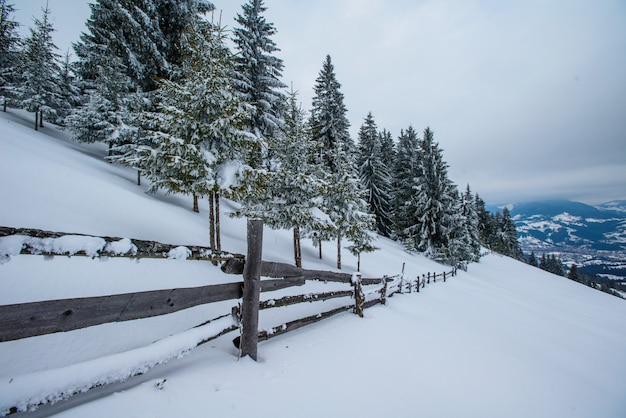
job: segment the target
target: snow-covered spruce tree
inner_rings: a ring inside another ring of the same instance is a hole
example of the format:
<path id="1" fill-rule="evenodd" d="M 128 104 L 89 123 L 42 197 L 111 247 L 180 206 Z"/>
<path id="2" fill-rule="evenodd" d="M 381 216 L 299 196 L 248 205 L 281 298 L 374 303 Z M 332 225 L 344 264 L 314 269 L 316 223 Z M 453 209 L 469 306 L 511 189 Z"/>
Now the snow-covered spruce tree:
<path id="1" fill-rule="evenodd" d="M 481 242 L 479 228 L 479 218 L 475 209 L 474 198 L 471 192 L 469 184 L 468 184 L 465 192 L 462 197 L 461 208 L 461 213 L 465 219 L 465 241 L 467 245 L 467 261 L 472 262 L 479 261 L 481 256 Z"/>
<path id="2" fill-rule="evenodd" d="M 280 50 L 272 39 L 276 32 L 274 25 L 266 20 L 263 14 L 267 9 L 263 4 L 263 0 L 249 0 L 247 4 L 242 4 L 243 14 L 237 14 L 235 20 L 241 27 L 233 29 L 233 39 L 237 49 L 236 68 L 236 87 L 244 100 L 255 108 L 247 124 L 250 132 L 266 141 L 270 141 L 277 133 L 281 125 L 281 107 L 285 102 L 282 90 L 287 86 L 280 80 L 284 62 L 273 54 Z M 263 160 L 268 160 L 268 155 L 263 155 L 265 150 L 259 148 L 252 153 L 248 159 L 251 166 L 258 167 L 262 164 Z"/>
<path id="3" fill-rule="evenodd" d="M 70 60 L 70 54 L 68 50 L 61 61 L 59 73 L 60 103 L 56 123 L 60 125 L 65 125 L 65 118 L 76 108 L 82 103 L 82 96 L 81 91 L 77 83 L 76 78 Z"/>
<path id="4" fill-rule="evenodd" d="M 327 55 L 314 87 L 314 96 L 312 102 L 312 108 L 309 123 L 312 140 L 319 146 L 319 161 L 331 171 L 335 169 L 337 164 L 342 163 L 334 160 L 339 155 L 352 156 L 355 148 L 354 144 L 349 134 L 349 122 L 346 115 L 347 110 L 344 104 L 344 98 L 340 90 L 341 84 L 337 81 L 330 55 Z M 336 153 L 338 148 L 343 153 Z"/>
<path id="5" fill-rule="evenodd" d="M 367 116 L 359 131 L 359 141 L 357 159 L 357 165 L 360 171 L 360 179 L 363 186 L 367 193 L 367 200 L 371 213 L 375 216 L 376 222 L 376 229 L 381 235 L 390 236 L 392 229 L 392 177 L 388 168 L 383 161 L 381 137 L 378 132 L 372 113 L 370 112 Z"/>
<path id="6" fill-rule="evenodd" d="M 383 164 L 391 174 L 393 181 L 393 174 L 395 165 L 396 157 L 396 149 L 393 138 L 390 132 L 383 128 L 383 131 L 379 134 L 380 138 L 379 139 L 381 146 L 381 159 Z"/>
<path id="7" fill-rule="evenodd" d="M 18 22 L 12 20 L 11 15 L 15 10 L 14 5 L 5 0 L 0 0 L 0 93 L 3 103 L 3 111 L 6 111 L 8 102 L 16 96 L 16 88 L 20 83 L 20 52 L 21 40 L 17 34 Z"/>
<path id="8" fill-rule="evenodd" d="M 83 32 L 78 43 L 74 44 L 74 48 L 78 57 L 77 70 L 82 79 L 86 81 L 94 81 L 99 75 L 98 68 L 106 64 L 101 60 L 104 52 L 107 57 L 112 56 L 118 58 L 125 70 L 127 75 L 133 82 L 132 90 L 150 91 L 155 88 L 154 77 L 166 77 L 169 70 L 169 64 L 164 53 L 165 41 L 160 26 L 158 11 L 154 0 L 97 0 L 91 6 L 91 17 L 86 21 L 87 32 Z"/>
<path id="9" fill-rule="evenodd" d="M 519 246 L 516 227 L 514 222 L 507 207 L 504 206 L 501 217 L 499 213 L 496 214 L 496 237 L 494 246 L 494 250 L 502 254 L 509 256 L 518 260 L 524 260 L 524 256 Z"/>
<path id="10" fill-rule="evenodd" d="M 122 155 L 115 160 L 136 167 L 152 182 L 152 190 L 163 188 L 167 193 L 180 193 L 194 196 L 194 211 L 198 211 L 198 198 L 208 196 L 210 206 L 210 247 L 220 251 L 219 199 L 221 194 L 229 194 L 236 185 L 235 174 L 245 172 L 242 162 L 243 157 L 250 147 L 256 145 L 256 138 L 242 130 L 252 109 L 240 99 L 233 86 L 233 57 L 225 44 L 226 37 L 222 28 L 209 22 L 197 21 L 189 26 L 181 39 L 181 46 L 189 54 L 183 58 L 182 78 L 178 81 L 162 80 L 159 92 L 159 112 L 143 112 L 141 125 L 154 127 L 143 133 L 144 140 L 135 153 L 122 149 Z"/>
<path id="11" fill-rule="evenodd" d="M 34 28 L 30 28 L 30 34 L 25 40 L 25 48 L 23 53 L 22 66 L 23 81 L 18 89 L 19 106 L 35 114 L 35 130 L 43 126 L 43 116 L 56 118 L 60 105 L 61 97 L 59 85 L 59 63 L 60 55 L 56 52 L 57 48 L 52 39 L 52 33 L 55 29 L 49 19 L 51 10 L 46 6 L 42 11 L 42 19 L 33 18 Z"/>
<path id="12" fill-rule="evenodd" d="M 96 68 L 97 73 L 83 105 L 77 108 L 65 119 L 65 123 L 71 131 L 75 140 L 88 143 L 99 142 L 107 143 L 109 147 L 109 157 L 114 146 L 127 143 L 135 136 L 136 130 L 132 125 L 133 113 L 141 109 L 142 103 L 139 97 L 133 94 L 133 83 L 127 75 L 126 69 L 119 57 L 112 55 L 106 55 L 109 50 L 105 50 L 101 59 L 103 63 Z"/>
<path id="13" fill-rule="evenodd" d="M 417 223 L 406 228 L 409 235 L 415 238 L 416 248 L 435 260 L 449 263 L 448 248 L 451 231 L 454 225 L 455 198 L 454 193 L 457 189 L 448 178 L 447 170 L 448 166 L 443 160 L 442 151 L 434 140 L 433 132 L 427 127 L 420 142 L 420 160 L 418 170 L 419 174 L 412 198 L 413 217 L 417 219 Z"/>
<path id="14" fill-rule="evenodd" d="M 452 265 L 465 269 L 468 263 L 478 261 L 480 257 L 480 244 L 478 238 L 478 219 L 473 207 L 473 198 L 468 185 L 466 191 L 463 195 L 459 195 L 455 187 L 451 192 L 455 200 L 455 206 L 451 213 L 452 226 L 447 247 L 447 262 Z"/>
<path id="15" fill-rule="evenodd" d="M 358 254 L 375 249 L 370 242 L 371 235 L 366 232 L 375 229 L 375 217 L 369 213 L 368 206 L 366 199 L 367 193 L 362 187 L 353 167 L 353 163 L 341 147 L 336 147 L 333 159 L 335 166 L 334 170 L 327 173 L 326 187 L 323 191 L 323 206 L 329 217 L 334 229 L 332 233 L 337 239 L 337 268 L 341 269 L 341 257 L 342 241 L 344 237 L 353 243 L 351 251 Z"/>
<path id="16" fill-rule="evenodd" d="M 317 148 L 315 158 L 317 175 L 322 178 L 327 186 L 323 191 L 323 206 L 335 229 L 330 235 L 325 231 L 314 231 L 313 236 L 314 240 L 320 247 L 320 257 L 322 241 L 334 236 L 337 241 L 337 267 L 341 269 L 341 244 L 342 238 L 360 237 L 361 231 L 373 229 L 374 216 L 369 215 L 364 191 L 359 180 L 354 158 L 355 146 L 349 134 L 349 123 L 346 115 L 347 111 L 343 101 L 343 95 L 340 91 L 341 84 L 337 82 L 330 56 L 327 56 L 314 87 L 314 94 L 309 125 L 311 132 L 311 139 Z"/>
<path id="17" fill-rule="evenodd" d="M 263 219 L 267 226 L 277 229 L 293 229 L 294 262 L 297 267 L 302 267 L 301 236 L 309 234 L 313 231 L 321 231 L 330 229 L 329 220 L 320 207 L 322 203 L 321 194 L 325 184 L 316 174 L 313 162 L 315 147 L 309 139 L 305 121 L 305 113 L 297 103 L 297 93 L 292 90 L 288 94 L 285 109 L 283 127 L 278 130 L 271 143 L 276 152 L 270 152 L 272 168 L 263 177 L 262 189 L 266 190 L 264 194 L 251 193 L 259 198 L 244 203 L 238 215 Z"/>
<path id="18" fill-rule="evenodd" d="M 421 157 L 419 145 L 419 139 L 416 132 L 410 125 L 406 131 L 401 131 L 396 149 L 396 159 L 394 165 L 393 185 L 394 195 L 394 225 L 395 233 L 404 243 L 408 250 L 415 250 L 415 238 L 411 236 L 408 228 L 412 225 L 416 225 L 419 221 L 413 209 L 413 202 L 414 188 L 420 175 L 419 170 L 419 164 Z"/>

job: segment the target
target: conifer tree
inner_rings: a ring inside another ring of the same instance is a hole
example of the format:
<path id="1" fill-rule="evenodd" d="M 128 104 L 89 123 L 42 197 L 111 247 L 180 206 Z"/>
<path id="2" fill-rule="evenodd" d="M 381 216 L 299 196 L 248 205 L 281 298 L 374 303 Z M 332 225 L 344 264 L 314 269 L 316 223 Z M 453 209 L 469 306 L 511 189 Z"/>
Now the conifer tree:
<path id="1" fill-rule="evenodd" d="M 263 14 L 267 9 L 263 4 L 263 0 L 250 0 L 242 6 L 243 14 L 238 14 L 235 19 L 241 27 L 233 29 L 234 41 L 238 52 L 236 62 L 236 87 L 245 102 L 253 106 L 254 110 L 249 120 L 249 131 L 255 135 L 269 141 L 278 131 L 281 125 L 281 105 L 285 103 L 284 94 L 280 91 L 287 86 L 280 80 L 284 62 L 273 54 L 280 50 L 272 39 L 276 32 L 274 24 L 266 20 Z M 258 166 L 264 157 L 259 148 L 250 159 L 253 166 Z"/>
<path id="2" fill-rule="evenodd" d="M 417 180 L 420 176 L 419 169 L 420 154 L 419 141 L 418 135 L 410 125 L 406 131 L 401 131 L 398 141 L 394 169 L 394 182 L 393 186 L 394 194 L 394 201 L 395 229 L 398 236 L 409 250 L 415 250 L 415 238 L 411 236 L 408 228 L 412 225 L 416 225 L 419 221 L 415 214 L 412 201 Z"/>
<path id="3" fill-rule="evenodd" d="M 323 214 L 321 204 L 322 191 L 325 185 L 318 176 L 312 163 L 315 150 L 313 143 L 309 140 L 305 120 L 305 113 L 297 103 L 297 93 L 292 90 L 288 93 L 283 126 L 276 134 L 270 143 L 276 152 L 272 152 L 272 169 L 262 178 L 263 184 L 260 186 L 268 191 L 265 195 L 253 202 L 245 202 L 238 215 L 263 219 L 266 225 L 272 228 L 293 229 L 294 262 L 297 267 L 302 267 L 301 237 L 317 231 L 324 231 L 330 229 L 328 218 Z"/>
<path id="4" fill-rule="evenodd" d="M 14 5 L 5 0 L 0 0 L 0 95 L 3 101 L 3 111 L 6 111 L 8 101 L 16 96 L 16 88 L 19 84 L 20 78 L 19 70 L 20 64 L 20 52 L 21 40 L 17 34 L 18 22 L 12 20 L 11 15 L 15 10 Z"/>
<path id="5" fill-rule="evenodd" d="M 159 92 L 159 112 L 145 112 L 142 117 L 142 126 L 154 127 L 145 133 L 144 143 L 139 146 L 136 153 L 122 149 L 123 154 L 115 160 L 140 169 L 153 183 L 153 189 L 162 188 L 169 192 L 191 195 L 194 199 L 194 211 L 198 211 L 198 197 L 209 196 L 211 249 L 220 250 L 219 198 L 223 194 L 232 192 L 237 185 L 236 172 L 245 177 L 242 157 L 254 143 L 256 139 L 242 131 L 251 109 L 236 94 L 233 84 L 233 56 L 224 43 L 226 39 L 223 28 L 208 22 L 193 22 L 180 40 L 189 54 L 183 62 L 183 78 L 179 81 L 162 80 Z"/>
<path id="6" fill-rule="evenodd" d="M 35 28 L 30 28 L 30 34 L 25 41 L 24 57 L 22 61 L 23 69 L 23 81 L 19 88 L 19 96 L 20 106 L 31 112 L 35 112 L 35 130 L 43 126 L 43 117 L 53 117 L 57 115 L 61 99 L 58 80 L 60 55 L 56 52 L 57 48 L 52 39 L 53 26 L 50 20 L 50 10 L 47 6 L 42 11 L 42 19 L 33 18 Z"/>
<path id="7" fill-rule="evenodd" d="M 371 213 L 375 216 L 376 222 L 376 229 L 381 235 L 390 236 L 392 228 L 392 178 L 387 166 L 386 167 L 382 159 L 382 148 L 381 137 L 378 132 L 373 116 L 370 111 L 359 131 L 359 143 L 357 161 L 357 165 L 360 170 L 360 178 L 362 185 L 367 192 L 367 200 Z"/>
<path id="8" fill-rule="evenodd" d="M 570 280 L 577 281 L 577 282 L 580 281 L 580 278 L 577 266 L 575 265 L 577 264 L 572 263 L 567 275 L 567 276 Z"/>
<path id="9" fill-rule="evenodd" d="M 380 138 L 379 139 L 381 146 L 381 159 L 383 164 L 391 174 L 393 174 L 394 168 L 394 164 L 396 160 L 396 151 L 394 141 L 390 132 L 383 128 L 383 131 L 379 134 Z"/>
<path id="10" fill-rule="evenodd" d="M 418 218 L 418 223 L 408 227 L 410 234 L 415 237 L 417 249 L 426 253 L 427 256 L 443 261 L 447 260 L 446 254 L 453 222 L 453 215 L 455 199 L 453 193 L 457 190 L 450 181 L 447 172 L 448 165 L 443 161 L 442 151 L 434 140 L 433 133 L 430 128 L 426 128 L 424 136 L 420 142 L 420 156 L 417 183 L 414 187 L 413 204 L 414 217 Z"/>
<path id="11" fill-rule="evenodd" d="M 59 72 L 60 104 L 56 124 L 65 125 L 65 118 L 70 114 L 72 110 L 80 105 L 82 97 L 81 92 L 76 80 L 76 77 L 71 67 L 70 54 L 68 50 L 62 60 Z"/>
<path id="12" fill-rule="evenodd" d="M 355 146 L 349 134 L 349 123 L 346 115 L 347 111 L 340 90 L 341 85 L 336 79 L 330 56 L 327 56 L 316 82 L 309 125 L 311 132 L 311 139 L 316 146 L 316 166 L 318 175 L 328 185 L 323 192 L 323 206 L 331 221 L 334 229 L 331 234 L 337 239 L 337 266 L 341 269 L 341 251 L 343 238 L 363 238 L 362 231 L 373 229 L 373 217 L 369 215 L 364 191 L 359 180 L 354 158 Z M 330 237 L 325 231 L 321 231 L 314 237 L 321 250 L 321 242 Z"/>
<path id="13" fill-rule="evenodd" d="M 311 138 L 319 146 L 319 161 L 332 172 L 340 164 L 345 162 L 334 160 L 338 157 L 350 159 L 354 151 L 354 144 L 349 134 L 349 123 L 343 95 L 340 91 L 341 84 L 337 81 L 330 55 L 327 55 L 314 87 L 314 94 L 310 120 Z"/>
<path id="14" fill-rule="evenodd" d="M 120 58 L 110 54 L 106 60 L 106 65 L 100 65 L 96 68 L 97 74 L 92 84 L 92 88 L 87 91 L 85 103 L 77 108 L 65 119 L 65 123 L 71 131 L 75 140 L 88 143 L 97 142 L 102 142 L 109 145 L 109 157 L 111 157 L 113 146 L 128 143 L 135 134 L 137 129 L 132 126 L 133 117 L 132 113 L 141 110 L 142 104 L 139 97 L 133 94 L 132 88 L 133 84 Z"/>
<path id="15" fill-rule="evenodd" d="M 531 251 L 531 252 L 528 259 L 528 264 L 535 267 L 538 267 L 538 262 L 536 257 L 534 251 Z"/>

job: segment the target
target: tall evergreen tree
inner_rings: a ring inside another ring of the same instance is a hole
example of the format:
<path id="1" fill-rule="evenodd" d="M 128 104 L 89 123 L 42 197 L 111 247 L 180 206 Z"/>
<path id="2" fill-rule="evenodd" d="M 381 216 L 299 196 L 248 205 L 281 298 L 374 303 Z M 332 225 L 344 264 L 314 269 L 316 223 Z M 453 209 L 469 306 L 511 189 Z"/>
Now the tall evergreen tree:
<path id="1" fill-rule="evenodd" d="M 343 164 L 345 160 L 350 160 L 354 150 L 354 144 L 349 134 L 349 122 L 346 115 L 347 111 L 344 102 L 344 97 L 340 90 L 341 84 L 337 81 L 330 55 L 327 55 L 314 87 L 311 115 L 309 122 L 312 140 L 319 146 L 319 160 L 331 171 L 336 170 L 338 165 Z M 345 159 L 337 161 L 337 156 Z"/>
<path id="2" fill-rule="evenodd" d="M 65 122 L 73 134 L 74 139 L 83 142 L 103 142 L 109 145 L 109 157 L 114 146 L 126 143 L 135 135 L 136 131 L 132 124 L 134 120 L 133 113 L 141 110 L 142 104 L 139 97 L 133 94 L 133 84 L 120 58 L 113 55 L 109 55 L 105 65 L 99 65 L 96 70 L 97 74 L 92 84 L 92 88 L 87 91 L 85 103 L 77 108 L 66 118 Z"/>
<path id="3" fill-rule="evenodd" d="M 276 152 L 272 152 L 272 168 L 263 178 L 261 187 L 267 190 L 267 194 L 253 202 L 245 202 L 238 215 L 263 219 L 265 224 L 273 228 L 293 229 L 294 262 L 297 267 L 302 267 L 301 236 L 330 229 L 328 218 L 322 211 L 322 191 L 326 185 L 317 175 L 313 162 L 315 147 L 309 139 L 305 121 L 305 113 L 297 103 L 297 94 L 292 90 L 288 95 L 283 127 L 276 134 L 271 144 Z"/>
<path id="4" fill-rule="evenodd" d="M 3 109 L 6 113 L 7 102 L 16 96 L 16 88 L 19 84 L 20 51 L 21 41 L 17 33 L 19 23 L 12 19 L 11 15 L 15 10 L 14 5 L 5 0 L 0 0 L 0 95 L 3 100 Z"/>
<path id="5" fill-rule="evenodd" d="M 263 4 L 263 0 L 250 0 L 242 6 L 243 14 L 238 14 L 235 19 L 240 27 L 233 30 L 235 46 L 238 52 L 236 64 L 236 87 L 245 101 L 254 107 L 254 111 L 251 115 L 249 122 L 249 131 L 258 136 L 268 140 L 276 134 L 281 125 L 280 107 L 284 102 L 284 94 L 280 91 L 287 86 L 280 80 L 284 62 L 273 54 L 280 50 L 272 39 L 276 32 L 274 24 L 266 20 L 263 14 L 267 9 Z M 261 163 L 261 150 L 257 150 L 251 160 L 256 165 Z"/>
<path id="6" fill-rule="evenodd" d="M 147 141 L 138 147 L 137 153 L 121 148 L 122 154 L 117 160 L 140 169 L 153 182 L 153 188 L 162 188 L 169 192 L 192 195 L 194 199 L 194 211 L 198 211 L 198 197 L 209 196 L 210 218 L 210 244 L 213 249 L 220 250 L 219 198 L 222 194 L 231 192 L 237 181 L 235 174 L 243 172 L 242 156 L 248 151 L 248 147 L 255 144 L 255 140 L 243 130 L 251 108 L 241 101 L 233 87 L 233 56 L 225 44 L 226 39 L 223 28 L 211 23 L 198 21 L 191 24 L 180 41 L 189 53 L 184 62 L 181 81 L 161 80 L 159 112 L 144 112 L 142 126 L 154 126 L 145 133 Z"/>
<path id="7" fill-rule="evenodd" d="M 420 152 L 419 175 L 417 183 L 414 187 L 413 204 L 414 215 L 418 220 L 417 224 L 409 226 L 409 233 L 416 238 L 416 248 L 434 259 L 447 260 L 445 254 L 447 250 L 452 225 L 454 224 L 452 220 L 455 200 L 453 194 L 456 190 L 448 177 L 447 171 L 448 165 L 443 161 L 442 151 L 434 140 L 434 136 L 430 128 L 426 128 L 424 136 L 420 142 Z"/>
<path id="8" fill-rule="evenodd" d="M 52 33 L 55 29 L 50 21 L 50 10 L 47 6 L 42 11 L 42 19 L 33 18 L 34 26 L 30 31 L 30 35 L 26 38 L 23 62 L 23 75 L 24 79 L 19 89 L 19 96 L 20 106 L 31 112 L 35 112 L 35 130 L 43 126 L 43 117 L 56 117 L 60 106 L 61 96 L 59 85 L 59 61 L 60 55 L 56 52 L 57 48 L 52 39 Z"/>
<path id="9" fill-rule="evenodd" d="M 383 164 L 391 174 L 393 174 L 394 168 L 394 164 L 396 160 L 396 150 L 393 138 L 390 132 L 384 129 L 379 135 L 379 139 L 381 146 L 381 159 Z"/>
<path id="10" fill-rule="evenodd" d="M 346 115 L 347 111 L 340 90 L 341 85 L 336 79 L 330 56 L 327 56 L 316 82 L 309 125 L 311 132 L 311 139 L 316 146 L 316 162 L 318 175 L 328 185 L 323 192 L 323 205 L 334 227 L 332 234 L 337 239 L 337 266 L 341 269 L 341 258 L 342 238 L 363 237 L 362 232 L 373 227 L 373 217 L 367 213 L 367 203 L 364 199 L 364 193 L 356 171 L 354 157 L 355 147 L 349 133 L 349 123 Z M 321 242 L 329 236 L 321 232 L 316 238 L 321 250 Z"/>
<path id="11" fill-rule="evenodd" d="M 361 182 L 368 195 L 367 200 L 371 213 L 374 214 L 376 221 L 376 228 L 379 233 L 385 236 L 390 236 L 392 229 L 392 178 L 387 166 L 384 164 L 383 159 L 381 137 L 378 132 L 372 113 L 370 111 L 359 131 L 359 144 L 357 160 L 357 165 L 360 170 L 360 176 Z"/>
<path id="12" fill-rule="evenodd" d="M 82 98 L 81 91 L 77 83 L 76 77 L 73 71 L 69 51 L 67 51 L 62 60 L 59 72 L 60 104 L 58 115 L 56 123 L 61 125 L 65 125 L 65 119 L 71 112 L 74 109 L 80 105 Z"/>
<path id="13" fill-rule="evenodd" d="M 414 192 L 419 176 L 419 163 L 421 159 L 419 144 L 419 139 L 415 130 L 411 126 L 405 131 L 401 131 L 398 141 L 394 169 L 394 182 L 393 186 L 394 194 L 394 201 L 395 229 L 398 236 L 410 250 L 415 250 L 415 238 L 411 236 L 408 228 L 412 225 L 416 225 L 419 221 L 412 206 Z"/>

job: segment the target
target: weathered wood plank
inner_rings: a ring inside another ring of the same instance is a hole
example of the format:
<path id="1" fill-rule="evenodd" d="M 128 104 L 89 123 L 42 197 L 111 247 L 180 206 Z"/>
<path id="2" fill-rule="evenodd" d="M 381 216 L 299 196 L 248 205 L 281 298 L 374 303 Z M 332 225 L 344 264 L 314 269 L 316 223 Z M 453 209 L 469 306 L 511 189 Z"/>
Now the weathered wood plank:
<path id="1" fill-rule="evenodd" d="M 193 288 L 187 288 L 153 291 L 86 298 L 67 299 L 0 306 L 0 342 L 59 332 L 63 332 L 111 322 L 119 322 L 168 314 L 202 304 L 240 298 L 242 294 L 242 283 L 238 282 Z"/>
<path id="2" fill-rule="evenodd" d="M 281 307 L 283 307 L 306 302 L 324 301 L 335 298 L 352 296 L 353 292 L 352 290 L 342 290 L 344 291 L 339 291 L 320 293 L 301 295 L 289 296 L 278 299 L 272 299 L 260 302 L 260 310 Z"/>

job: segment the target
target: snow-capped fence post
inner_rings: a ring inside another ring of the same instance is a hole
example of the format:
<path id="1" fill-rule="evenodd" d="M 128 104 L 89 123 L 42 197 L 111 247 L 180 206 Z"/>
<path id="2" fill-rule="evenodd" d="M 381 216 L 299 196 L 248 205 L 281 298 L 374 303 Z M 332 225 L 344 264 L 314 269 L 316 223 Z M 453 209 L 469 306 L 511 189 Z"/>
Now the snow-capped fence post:
<path id="1" fill-rule="evenodd" d="M 399 291 L 398 293 L 402 294 L 403 292 L 404 283 L 404 279 L 405 263 L 403 263 L 402 267 L 402 271 L 400 279 Z"/>
<path id="2" fill-rule="evenodd" d="M 247 223 L 247 243 L 248 247 L 246 261 L 243 274 L 244 278 L 242 312 L 241 311 L 242 324 L 241 347 L 241 356 L 250 356 L 253 360 L 257 361 L 258 331 L 259 308 L 260 294 L 260 278 L 262 259 L 263 221 L 256 219 L 249 219 Z"/>
<path id="3" fill-rule="evenodd" d="M 352 276 L 351 280 L 354 287 L 355 308 L 354 311 L 359 317 L 363 317 L 363 307 L 365 300 L 365 296 L 362 288 L 361 277 L 362 279 L 361 273 L 355 272 Z"/>
<path id="4" fill-rule="evenodd" d="M 388 278 L 385 274 L 382 278 L 382 283 L 383 285 L 380 292 L 381 292 L 381 304 L 384 305 L 386 304 L 387 292 L 387 288 Z"/>

